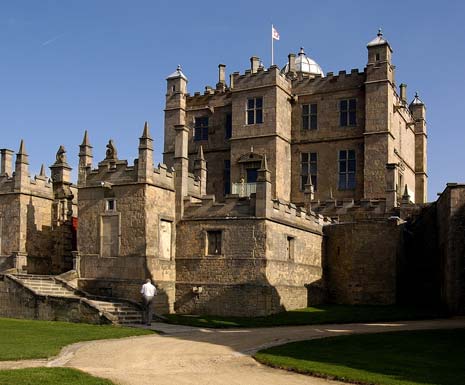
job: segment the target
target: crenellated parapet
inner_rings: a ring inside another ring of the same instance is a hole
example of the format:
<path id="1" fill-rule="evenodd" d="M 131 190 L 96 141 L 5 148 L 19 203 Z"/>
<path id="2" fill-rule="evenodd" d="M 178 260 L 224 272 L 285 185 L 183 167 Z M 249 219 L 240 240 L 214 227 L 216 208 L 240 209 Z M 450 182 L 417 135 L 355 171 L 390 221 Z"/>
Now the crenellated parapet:
<path id="1" fill-rule="evenodd" d="M 324 77 L 320 75 L 311 76 L 304 74 L 292 81 L 292 92 L 296 95 L 311 93 L 313 94 L 318 93 L 323 93 L 335 92 L 350 89 L 356 89 L 362 87 L 366 79 L 366 75 L 365 71 L 360 72 L 359 69 L 352 69 L 349 73 L 342 69 L 337 75 L 332 72 L 328 72 Z"/>
<path id="2" fill-rule="evenodd" d="M 0 194 L 6 194 L 23 193 L 47 199 L 53 199 L 53 192 L 51 180 L 46 176 L 44 164 L 42 166 L 39 174 L 31 177 L 29 173 L 29 160 L 26 151 L 24 141 L 21 141 L 20 148 L 16 155 L 15 166 L 13 171 L 13 159 L 14 151 L 7 149 L 0 149 L 1 158 L 0 161 Z"/>
<path id="3" fill-rule="evenodd" d="M 86 131 L 80 153 L 80 188 L 92 188 L 97 187 L 108 188 L 114 185 L 143 184 L 153 185 L 161 188 L 174 191 L 174 175 L 173 170 L 169 170 L 165 164 L 159 164 L 157 168 L 153 166 L 153 141 L 150 134 L 148 125 L 146 121 L 140 140 L 139 147 L 139 157 L 134 160 L 134 165 L 129 165 L 127 160 L 122 160 L 118 159 L 116 145 L 113 140 L 109 140 L 104 159 L 98 163 L 97 168 L 92 168 L 92 156 L 90 142 Z"/>

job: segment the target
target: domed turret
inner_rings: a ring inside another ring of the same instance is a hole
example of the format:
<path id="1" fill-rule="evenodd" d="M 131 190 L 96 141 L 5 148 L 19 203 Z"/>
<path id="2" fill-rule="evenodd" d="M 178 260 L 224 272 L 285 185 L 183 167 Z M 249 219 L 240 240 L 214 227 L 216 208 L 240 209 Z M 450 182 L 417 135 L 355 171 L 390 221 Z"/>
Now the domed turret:
<path id="1" fill-rule="evenodd" d="M 305 54 L 304 50 L 301 46 L 298 56 L 295 59 L 294 67 L 294 71 L 298 74 L 307 74 L 315 76 L 318 75 L 324 76 L 324 73 L 322 69 L 319 64 Z M 281 72 L 284 73 L 289 73 L 289 64 L 288 62 Z"/>

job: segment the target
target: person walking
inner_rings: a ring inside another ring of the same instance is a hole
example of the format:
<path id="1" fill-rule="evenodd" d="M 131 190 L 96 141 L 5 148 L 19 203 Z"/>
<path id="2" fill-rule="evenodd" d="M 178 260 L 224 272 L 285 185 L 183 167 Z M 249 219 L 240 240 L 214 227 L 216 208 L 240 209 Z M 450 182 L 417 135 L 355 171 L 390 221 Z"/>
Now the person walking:
<path id="1" fill-rule="evenodd" d="M 153 298 L 157 295 L 157 291 L 156 287 L 152 284 L 151 279 L 147 279 L 145 284 L 142 285 L 141 292 L 143 298 L 144 306 L 143 323 L 146 323 L 146 325 L 151 325 L 153 315 L 152 304 Z"/>

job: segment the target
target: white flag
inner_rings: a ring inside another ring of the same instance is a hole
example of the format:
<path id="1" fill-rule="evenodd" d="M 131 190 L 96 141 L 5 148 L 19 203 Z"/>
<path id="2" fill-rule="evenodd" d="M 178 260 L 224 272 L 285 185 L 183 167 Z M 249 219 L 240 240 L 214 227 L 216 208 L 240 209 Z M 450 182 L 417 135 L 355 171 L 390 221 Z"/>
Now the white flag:
<path id="1" fill-rule="evenodd" d="M 281 39 L 280 38 L 279 32 L 273 27 L 275 26 L 272 26 L 272 39 L 277 40 Z"/>

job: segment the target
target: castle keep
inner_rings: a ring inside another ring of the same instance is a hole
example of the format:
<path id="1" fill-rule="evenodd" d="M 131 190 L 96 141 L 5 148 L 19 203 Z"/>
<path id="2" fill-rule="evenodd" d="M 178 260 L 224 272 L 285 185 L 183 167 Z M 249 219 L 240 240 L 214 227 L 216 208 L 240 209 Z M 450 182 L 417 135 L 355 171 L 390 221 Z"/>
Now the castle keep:
<path id="1" fill-rule="evenodd" d="M 163 163 L 153 167 L 153 142 L 147 122 L 139 139 L 138 156 L 133 165 L 118 158 L 116 144 L 110 139 L 104 158 L 95 163 L 87 131 L 80 147 L 77 185 L 72 184 L 64 147 L 60 147 L 49 180 L 44 169 L 32 181 L 29 176 L 27 155 L 23 142 L 16 156 L 15 172 L 12 168 L 13 150 L 1 149 L 0 204 L 0 314 L 6 316 L 98 322 L 137 322 L 139 318 L 139 287 L 149 277 L 158 285 L 157 312 L 258 316 L 325 302 L 357 304 L 430 303 L 443 304 L 453 313 L 465 313 L 464 243 L 463 238 L 465 187 L 450 183 L 437 202 L 427 203 L 426 129 L 425 106 L 418 95 L 408 104 L 405 84 L 396 85 L 391 45 L 380 32 L 369 44 L 366 69 L 327 73 L 301 49 L 298 55 L 289 54 L 286 66 L 264 68 L 258 57 L 251 57 L 249 71 L 232 73 L 226 83 L 225 65 L 219 64 L 218 84 L 193 95 L 187 93 L 188 79 L 180 67 L 167 78 Z"/>

